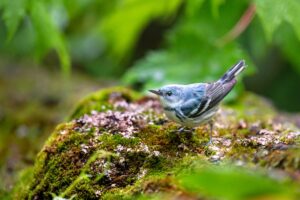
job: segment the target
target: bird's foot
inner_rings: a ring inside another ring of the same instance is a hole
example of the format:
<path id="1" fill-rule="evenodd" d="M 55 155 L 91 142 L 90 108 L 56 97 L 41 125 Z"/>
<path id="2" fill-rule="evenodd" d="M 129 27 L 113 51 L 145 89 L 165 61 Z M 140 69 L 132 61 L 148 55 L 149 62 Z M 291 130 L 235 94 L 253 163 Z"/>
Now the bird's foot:
<path id="1" fill-rule="evenodd" d="M 213 142 L 211 137 L 210 140 L 204 145 L 207 146 L 213 145 Z"/>
<path id="2" fill-rule="evenodd" d="M 171 132 L 174 133 L 180 133 L 178 134 L 183 133 L 191 133 L 195 131 L 195 128 L 188 128 L 183 126 L 178 129 Z"/>
<path id="3" fill-rule="evenodd" d="M 179 133 L 191 133 L 195 131 L 195 128 L 194 128 L 181 127 L 176 131 Z"/>
<path id="4" fill-rule="evenodd" d="M 213 144 L 212 138 L 213 130 L 213 121 L 211 121 L 213 120 L 209 121 L 209 125 L 210 129 L 209 134 L 209 141 L 207 142 L 205 146 L 209 146 Z"/>

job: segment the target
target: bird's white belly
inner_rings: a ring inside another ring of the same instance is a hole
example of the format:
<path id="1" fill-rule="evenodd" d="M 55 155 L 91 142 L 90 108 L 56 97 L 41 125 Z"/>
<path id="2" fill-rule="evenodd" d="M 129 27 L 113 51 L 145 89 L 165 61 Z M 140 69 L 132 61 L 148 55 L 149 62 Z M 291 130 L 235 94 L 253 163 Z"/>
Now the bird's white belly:
<path id="1" fill-rule="evenodd" d="M 182 123 L 176 116 L 174 111 L 165 111 L 165 113 L 168 119 L 170 119 L 172 121 L 176 122 L 180 124 L 182 124 Z"/>
<path id="2" fill-rule="evenodd" d="M 208 121 L 212 120 L 211 119 L 216 113 L 218 109 L 218 107 L 215 107 L 205 112 L 200 116 L 195 118 L 184 118 L 181 122 L 176 116 L 174 111 L 165 111 L 166 116 L 171 120 L 180 124 L 187 127 L 196 127 L 208 122 Z"/>
<path id="3" fill-rule="evenodd" d="M 193 126 L 198 126 L 202 124 L 206 123 L 212 119 L 217 112 L 218 111 L 218 107 L 217 106 L 210 109 L 210 110 L 205 112 L 200 116 L 196 118 L 195 117 L 192 121 L 194 122 L 191 122 L 195 125 Z"/>

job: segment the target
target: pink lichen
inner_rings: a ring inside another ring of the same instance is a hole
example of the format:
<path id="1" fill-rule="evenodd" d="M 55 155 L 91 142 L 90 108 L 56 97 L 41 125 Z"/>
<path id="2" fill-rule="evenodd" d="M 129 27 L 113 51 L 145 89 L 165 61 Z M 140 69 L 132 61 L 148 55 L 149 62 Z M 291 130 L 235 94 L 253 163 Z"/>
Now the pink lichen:
<path id="1" fill-rule="evenodd" d="M 114 103 L 113 104 L 114 109 L 104 112 L 100 112 L 93 110 L 90 114 L 86 114 L 76 120 L 76 123 L 82 127 L 78 126 L 77 125 L 76 130 L 80 132 L 87 132 L 91 130 L 91 128 L 97 128 L 99 134 L 104 131 L 114 134 L 121 134 L 124 138 L 129 138 L 133 137 L 135 133 L 139 132 L 140 129 L 149 124 L 154 124 L 158 119 L 156 113 L 161 113 L 160 105 L 158 101 L 150 98 L 142 101 L 143 102 L 128 102 L 115 93 L 108 102 Z"/>

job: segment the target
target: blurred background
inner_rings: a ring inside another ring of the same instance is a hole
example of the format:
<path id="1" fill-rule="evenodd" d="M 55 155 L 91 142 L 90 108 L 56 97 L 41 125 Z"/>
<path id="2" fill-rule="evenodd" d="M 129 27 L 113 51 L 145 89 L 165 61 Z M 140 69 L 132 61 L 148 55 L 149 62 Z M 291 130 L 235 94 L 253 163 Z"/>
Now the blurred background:
<path id="1" fill-rule="evenodd" d="M 245 59 L 248 67 L 244 74 L 243 80 L 227 98 L 227 102 L 234 102 L 248 90 L 268 98 L 280 111 L 296 114 L 300 111 L 300 95 L 299 91 L 300 81 L 300 2 L 296 0 L 185 0 L 53 0 L 0 0 L 0 178 L 0 193 L 5 193 L 11 188 L 20 170 L 33 164 L 35 156 L 57 123 L 62 122 L 81 97 L 93 91 L 112 85 L 126 85 L 142 92 L 169 83 L 184 83 L 212 81 L 218 78 L 232 65 L 241 59 Z"/>

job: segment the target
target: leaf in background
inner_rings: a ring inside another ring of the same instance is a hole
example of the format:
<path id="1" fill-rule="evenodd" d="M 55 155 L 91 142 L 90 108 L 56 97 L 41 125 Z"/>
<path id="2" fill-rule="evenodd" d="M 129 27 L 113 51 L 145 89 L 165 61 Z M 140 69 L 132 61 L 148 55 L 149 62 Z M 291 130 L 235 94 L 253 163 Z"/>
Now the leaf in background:
<path id="1" fill-rule="evenodd" d="M 187 4 L 188 11 L 187 15 L 179 22 L 173 30 L 171 30 L 168 36 L 168 45 L 167 49 L 149 53 L 145 58 L 137 62 L 128 72 L 124 77 L 125 83 L 145 83 L 145 89 L 155 88 L 170 83 L 184 84 L 196 82 L 202 82 L 213 81 L 218 78 L 240 59 L 245 59 L 248 66 L 254 66 L 246 53 L 235 41 L 221 48 L 215 45 L 216 40 L 228 31 L 240 17 L 239 12 L 229 12 L 233 9 L 243 8 L 245 4 L 232 1 L 234 7 L 229 3 L 224 5 L 220 11 L 220 18 L 216 19 L 210 14 L 204 11 L 210 8 L 210 4 L 206 2 L 203 6 L 196 7 L 194 13 Z M 237 84 L 237 91 L 241 92 L 242 84 Z M 230 93 L 229 99 L 233 97 L 236 93 Z M 246 74 L 253 70 L 247 69 Z"/>
<path id="2" fill-rule="evenodd" d="M 294 31 L 293 33 L 292 27 L 288 24 L 283 24 L 274 37 L 274 42 L 280 46 L 282 51 L 284 55 L 289 61 L 292 65 L 291 65 L 294 69 L 296 72 L 300 74 L 300 58 L 299 53 L 300 45 L 300 41 L 295 33 Z"/>
<path id="3" fill-rule="evenodd" d="M 246 47 L 247 45 L 247 50 L 254 61 L 255 60 L 261 60 L 265 57 L 269 50 L 270 46 L 267 41 L 266 39 L 267 38 L 262 36 L 265 34 L 261 23 L 259 19 L 258 18 L 254 18 L 247 30 L 246 32 L 248 32 L 244 35 L 243 42 Z"/>
<path id="4" fill-rule="evenodd" d="M 205 0 L 187 0 L 185 4 L 185 15 L 187 16 L 191 16 L 191 17 L 195 15 L 198 9 L 201 7 Z"/>
<path id="5" fill-rule="evenodd" d="M 296 0 L 255 0 L 255 3 L 257 7 L 257 11 L 258 15 L 260 18 L 268 40 L 270 41 L 272 37 L 274 31 L 285 21 L 291 24 L 295 32 L 297 33 L 298 39 L 300 39 L 300 20 L 299 16 L 300 10 L 300 1 Z"/>
<path id="6" fill-rule="evenodd" d="M 3 12 L 2 17 L 8 30 L 7 33 L 7 38 L 9 42 L 13 37 L 21 21 L 24 17 L 26 13 L 27 0 L 1 0 L 0 9 L 2 6 Z"/>
<path id="7" fill-rule="evenodd" d="M 109 15 L 104 18 L 99 25 L 100 31 L 104 34 L 110 45 L 111 49 L 111 53 L 117 58 L 122 59 L 131 52 L 132 49 L 137 40 L 139 35 L 145 26 L 151 21 L 158 18 L 167 17 L 175 13 L 181 4 L 181 0 L 167 0 L 163 1 L 159 0 L 126 0 L 117 5 L 116 9 Z"/>
<path id="8" fill-rule="evenodd" d="M 219 16 L 219 10 L 220 4 L 221 6 L 224 2 L 225 4 L 225 0 L 211 0 L 211 7 L 212 13 L 215 18 L 218 18 Z"/>
<path id="9" fill-rule="evenodd" d="M 45 4 L 39 1 L 31 1 L 30 10 L 30 15 L 32 22 L 36 35 L 36 49 L 38 57 L 42 57 L 46 52 L 53 48 L 57 53 L 59 57 L 61 64 L 62 69 L 64 73 L 69 74 L 70 70 L 70 60 L 69 56 L 63 36 L 59 29 L 55 25 L 47 11 Z"/>
<path id="10" fill-rule="evenodd" d="M 296 188 L 286 185 L 270 178 L 266 177 L 261 174 L 256 172 L 243 170 L 239 168 L 227 166 L 208 166 L 199 168 L 189 173 L 183 174 L 178 177 L 180 184 L 184 188 L 188 191 L 201 195 L 201 196 L 206 195 L 209 197 L 217 197 L 230 200 L 251 199 L 294 199 L 292 195 L 295 195 Z"/>

